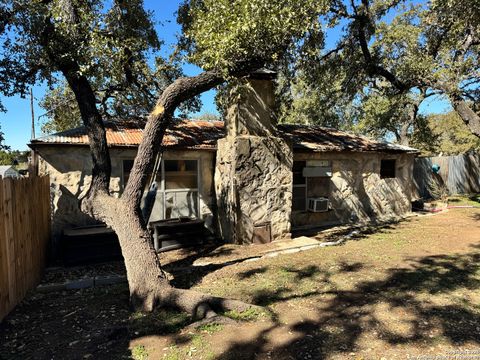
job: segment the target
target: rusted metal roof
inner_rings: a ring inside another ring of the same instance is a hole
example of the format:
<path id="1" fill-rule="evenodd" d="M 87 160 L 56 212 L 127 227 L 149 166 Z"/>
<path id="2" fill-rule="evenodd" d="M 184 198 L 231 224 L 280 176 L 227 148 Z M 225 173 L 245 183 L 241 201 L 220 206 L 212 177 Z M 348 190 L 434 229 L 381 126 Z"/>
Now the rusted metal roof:
<path id="1" fill-rule="evenodd" d="M 167 130 L 163 139 L 163 146 L 170 147 L 212 149 L 216 149 L 216 140 L 224 136 L 223 128 L 224 130 L 223 122 L 217 121 L 200 121 L 176 120 L 171 127 Z M 109 146 L 118 147 L 137 147 L 141 142 L 143 135 L 143 126 L 137 123 L 109 121 L 105 123 L 107 142 Z M 85 127 L 83 126 L 77 128 L 38 138 L 31 141 L 31 146 L 42 145 L 88 145 L 89 141 Z"/>
<path id="2" fill-rule="evenodd" d="M 334 129 L 315 126 L 278 124 L 279 135 L 292 142 L 293 148 L 297 151 L 319 152 L 338 151 L 356 151 L 409 152 L 416 153 L 416 149 L 400 145 L 376 141 L 366 137 Z M 171 127 L 167 130 L 163 140 L 163 146 L 170 148 L 203 149 L 216 150 L 216 141 L 224 136 L 224 123 L 219 121 L 200 121 L 176 120 Z M 115 122 L 105 122 L 108 146 L 129 147 L 136 147 L 140 144 L 143 134 L 143 127 L 137 123 Z M 77 128 L 32 140 L 30 145 L 34 147 L 38 145 L 87 145 L 89 141 L 84 127 Z"/>
<path id="3" fill-rule="evenodd" d="M 329 151 L 350 151 L 363 152 L 367 151 L 390 152 L 405 152 L 418 153 L 416 149 L 402 145 L 377 141 L 364 136 L 335 129 L 309 125 L 299 125 L 283 124 L 278 126 L 278 130 L 285 138 L 290 140 L 293 144 L 293 148 L 298 151 L 328 152 Z"/>

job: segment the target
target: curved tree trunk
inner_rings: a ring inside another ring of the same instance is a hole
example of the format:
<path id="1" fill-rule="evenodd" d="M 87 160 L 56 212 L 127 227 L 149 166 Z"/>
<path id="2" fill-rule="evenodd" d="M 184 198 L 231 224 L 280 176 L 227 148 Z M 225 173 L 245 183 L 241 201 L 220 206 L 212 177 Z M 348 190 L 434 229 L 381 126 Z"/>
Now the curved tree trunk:
<path id="1" fill-rule="evenodd" d="M 175 288 L 171 286 L 162 268 L 152 244 L 151 235 L 144 227 L 139 219 L 132 203 L 122 198 L 116 199 L 107 194 L 97 193 L 93 202 L 94 208 L 105 223 L 114 229 L 119 239 L 126 267 L 132 307 L 136 310 L 148 312 L 153 310 L 156 305 L 176 308 L 189 313 L 196 319 L 201 319 L 216 316 L 218 312 L 230 310 L 245 311 L 253 306 L 239 301 L 215 297 L 194 291 Z"/>
<path id="2" fill-rule="evenodd" d="M 213 317 L 217 311 L 235 309 L 241 311 L 252 306 L 238 301 L 219 298 L 189 290 L 177 289 L 170 285 L 153 248 L 150 233 L 147 229 L 140 210 L 140 203 L 148 177 L 153 170 L 155 158 L 160 149 L 165 131 L 170 124 L 175 110 L 179 104 L 223 82 L 224 78 L 220 73 L 213 71 L 206 71 L 195 77 L 177 79 L 174 83 L 167 87 L 158 100 L 155 108 L 149 116 L 133 167 L 123 195 L 120 199 L 109 196 L 109 186 L 111 171 L 111 165 L 105 129 L 97 107 L 95 94 L 87 77 L 81 73 L 79 64 L 68 54 L 62 54 L 55 45 L 55 28 L 51 18 L 47 17 L 40 41 L 52 62 L 65 77 L 76 98 L 84 125 L 87 131 L 93 164 L 91 185 L 87 196 L 82 202 L 82 209 L 108 225 L 117 233 L 126 267 L 132 305 L 136 310 L 151 311 L 156 305 L 176 307 L 193 315 L 198 318 Z M 259 67 L 257 62 L 253 61 L 236 68 L 234 76 L 241 76 Z M 75 25 L 75 15 L 70 21 Z"/>
<path id="3" fill-rule="evenodd" d="M 110 160 L 106 141 L 105 130 L 101 121 L 101 117 L 96 108 L 94 93 L 87 80 L 68 72 L 64 73 L 79 103 L 83 121 L 88 131 L 94 167 L 89 197 L 82 204 L 84 209 L 111 227 L 118 236 L 125 263 L 132 307 L 136 310 L 151 311 L 156 305 L 174 307 L 187 312 L 199 319 L 216 316 L 217 312 L 231 310 L 243 311 L 253 306 L 242 302 L 215 297 L 189 290 L 177 289 L 171 286 L 153 247 L 150 233 L 147 228 L 140 211 L 140 203 L 149 174 L 153 170 L 155 158 L 160 148 L 165 131 L 170 124 L 176 107 L 183 101 L 223 82 L 223 78 L 215 72 L 205 72 L 193 78 L 182 78 L 176 81 L 165 90 L 148 119 L 129 180 L 123 195 L 120 199 L 109 196 L 108 187 L 110 172 Z"/>

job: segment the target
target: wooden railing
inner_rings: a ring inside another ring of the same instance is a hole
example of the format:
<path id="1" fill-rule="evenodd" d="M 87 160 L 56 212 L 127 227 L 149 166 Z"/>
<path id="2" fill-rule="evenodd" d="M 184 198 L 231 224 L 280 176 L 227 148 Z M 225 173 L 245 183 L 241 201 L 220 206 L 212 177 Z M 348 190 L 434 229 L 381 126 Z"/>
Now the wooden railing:
<path id="1" fill-rule="evenodd" d="M 45 266 L 47 248 L 50 237 L 50 193 L 48 177 L 34 177 L 22 179 L 0 179 L 0 321 L 23 299 L 27 292 L 39 283 Z"/>

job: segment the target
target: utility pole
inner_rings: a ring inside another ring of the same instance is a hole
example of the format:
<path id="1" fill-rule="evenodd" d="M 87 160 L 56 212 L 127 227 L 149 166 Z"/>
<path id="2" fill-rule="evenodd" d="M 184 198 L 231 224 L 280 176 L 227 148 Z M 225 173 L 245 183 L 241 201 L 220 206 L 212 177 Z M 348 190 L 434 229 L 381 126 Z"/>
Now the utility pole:
<path id="1" fill-rule="evenodd" d="M 30 89 L 30 97 L 31 115 L 31 140 L 35 139 L 36 135 L 35 134 L 35 119 L 34 115 L 33 98 L 33 91 L 31 87 Z"/>
<path id="2" fill-rule="evenodd" d="M 38 173 L 37 164 L 37 156 L 34 150 L 32 148 L 31 153 L 29 160 L 29 167 L 28 169 L 29 177 L 36 177 Z M 30 88 L 30 95 L 31 117 L 31 140 L 34 140 L 36 136 L 35 131 L 35 119 L 34 115 L 33 98 L 33 90 L 34 89 Z"/>

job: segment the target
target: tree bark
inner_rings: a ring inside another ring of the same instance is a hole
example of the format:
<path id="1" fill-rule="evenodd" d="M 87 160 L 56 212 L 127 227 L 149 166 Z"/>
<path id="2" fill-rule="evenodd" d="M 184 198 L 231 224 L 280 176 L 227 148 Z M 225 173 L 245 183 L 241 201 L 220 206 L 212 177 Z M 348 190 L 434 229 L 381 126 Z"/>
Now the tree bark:
<path id="1" fill-rule="evenodd" d="M 153 169 L 156 156 L 160 149 L 164 134 L 166 130 L 171 123 L 174 112 L 178 105 L 184 101 L 216 86 L 224 82 L 224 78 L 217 72 L 213 71 L 206 71 L 197 76 L 188 78 L 180 78 L 166 88 L 158 100 L 154 109 L 149 116 L 143 134 L 143 138 L 141 143 L 130 174 L 128 183 L 125 189 L 123 196 L 134 204 L 138 213 L 139 211 L 140 203 L 149 175 Z"/>
<path id="2" fill-rule="evenodd" d="M 102 118 L 96 106 L 96 98 L 88 80 L 83 76 L 78 76 L 78 72 L 65 69 L 62 71 L 68 83 L 75 95 L 79 108 L 84 126 L 85 126 L 89 137 L 89 145 L 91 153 L 93 166 L 92 171 L 92 182 L 89 193 L 89 197 L 94 196 L 95 192 L 100 191 L 107 193 L 109 192 L 109 184 L 111 173 L 111 162 L 109 154 L 109 150 L 107 144 L 106 133 Z"/>
<path id="3" fill-rule="evenodd" d="M 409 146 L 410 139 L 409 132 L 410 127 L 410 123 L 402 123 L 397 138 L 397 140 L 400 145 Z"/>

